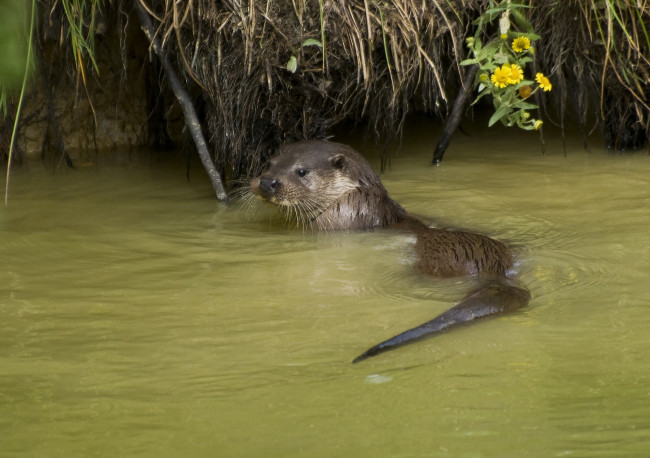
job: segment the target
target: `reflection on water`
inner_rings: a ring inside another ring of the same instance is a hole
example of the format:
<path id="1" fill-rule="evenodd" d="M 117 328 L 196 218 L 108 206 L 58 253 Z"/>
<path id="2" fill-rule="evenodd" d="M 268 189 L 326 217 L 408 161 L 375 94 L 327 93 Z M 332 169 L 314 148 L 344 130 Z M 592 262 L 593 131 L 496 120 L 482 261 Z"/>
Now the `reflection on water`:
<path id="1" fill-rule="evenodd" d="M 650 216 L 650 158 L 645 154 L 618 156 L 596 148 L 586 154 L 578 141 L 563 154 L 559 141 L 550 140 L 544 156 L 531 136 L 508 137 L 499 132 L 455 139 L 442 167 L 430 168 L 431 139 L 411 135 L 383 178 L 392 196 L 411 211 L 441 225 L 477 230 L 508 242 L 519 253 L 518 274 L 534 295 L 530 306 L 520 313 L 450 333 L 353 365 L 349 361 L 369 346 L 434 316 L 463 295 L 468 283 L 456 280 L 432 281 L 410 271 L 409 237 L 385 231 L 350 234 L 314 234 L 284 230 L 270 212 L 217 204 L 197 167 L 191 184 L 185 184 L 180 159 L 122 155 L 124 162 L 94 156 L 76 170 L 43 170 L 38 162 L 13 173 L 9 208 L 0 209 L 0 411 L 0 456 L 643 456 L 650 447 L 650 372 L 646 355 L 649 344 Z M 379 159 L 367 150 L 375 166 Z"/>

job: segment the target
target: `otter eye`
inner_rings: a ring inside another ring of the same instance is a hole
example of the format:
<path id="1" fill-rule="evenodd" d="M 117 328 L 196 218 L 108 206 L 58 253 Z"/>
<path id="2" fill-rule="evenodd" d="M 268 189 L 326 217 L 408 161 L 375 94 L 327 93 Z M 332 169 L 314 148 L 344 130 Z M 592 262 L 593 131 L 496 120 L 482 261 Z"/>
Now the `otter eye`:
<path id="1" fill-rule="evenodd" d="M 299 177 L 303 177 L 307 175 L 308 174 L 308 170 L 300 168 L 301 169 L 297 169 L 295 172 Z"/>

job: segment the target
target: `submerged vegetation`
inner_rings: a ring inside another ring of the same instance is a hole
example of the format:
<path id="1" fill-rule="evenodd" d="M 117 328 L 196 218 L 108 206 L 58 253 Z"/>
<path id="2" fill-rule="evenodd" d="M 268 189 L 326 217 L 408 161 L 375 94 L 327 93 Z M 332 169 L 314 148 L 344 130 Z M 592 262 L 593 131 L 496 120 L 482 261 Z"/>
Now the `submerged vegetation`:
<path id="1" fill-rule="evenodd" d="M 35 0 L 41 21 L 36 27 L 37 57 L 50 56 L 46 76 L 66 75 L 65 81 L 52 81 L 43 87 L 54 88 L 53 99 L 67 87 L 89 102 L 93 136 L 102 135 L 100 124 L 112 109 L 95 104 L 98 91 L 112 91 L 100 77 L 109 62 L 122 59 L 119 85 L 138 85 L 146 73 L 140 102 L 147 108 L 141 124 L 149 127 L 141 143 L 178 142 L 180 137 L 171 130 L 180 100 L 169 97 L 170 76 L 143 47 L 142 22 L 135 9 L 142 9 L 151 21 L 154 34 L 197 112 L 215 167 L 227 183 L 257 172 L 272 150 L 282 142 L 306 138 L 326 138 L 337 124 L 351 121 L 365 124 L 376 138 L 386 142 L 401 134 L 406 117 L 415 111 L 446 119 L 472 67 L 480 67 L 469 83 L 476 88 L 471 97 L 481 99 L 471 110 L 484 110 L 489 99 L 495 108 L 491 121 L 533 130 L 552 123 L 563 129 L 576 124 L 585 135 L 600 127 L 608 145 L 617 150 L 635 150 L 647 144 L 650 133 L 650 2 L 631 0 L 571 0 L 531 1 L 434 0 L 426 2 L 386 0 L 332 1 L 240 1 L 184 0 L 160 2 L 149 0 Z M 48 120 L 48 131 L 65 121 L 59 112 L 40 115 Z M 12 121 L 18 95 L 12 94 L 5 122 Z M 105 54 L 95 52 L 95 37 L 102 36 Z M 65 134 L 60 134 L 58 151 L 65 154 Z M 139 69 L 128 57 L 138 56 Z"/>

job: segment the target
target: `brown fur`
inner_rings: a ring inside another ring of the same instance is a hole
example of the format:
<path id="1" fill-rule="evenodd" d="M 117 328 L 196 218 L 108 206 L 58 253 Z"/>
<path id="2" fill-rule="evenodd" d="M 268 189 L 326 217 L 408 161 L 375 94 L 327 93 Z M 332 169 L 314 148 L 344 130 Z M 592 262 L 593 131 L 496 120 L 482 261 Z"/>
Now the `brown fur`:
<path id="1" fill-rule="evenodd" d="M 317 230 L 366 229 L 388 225 L 402 221 L 406 218 L 406 211 L 389 197 L 379 178 L 361 155 L 346 145 L 321 141 L 307 141 L 282 146 L 271 159 L 266 170 L 251 182 L 251 192 L 262 199 L 294 213 L 298 224 Z M 303 178 L 297 174 L 301 169 L 307 172 Z"/>
<path id="2" fill-rule="evenodd" d="M 417 235 L 415 250 L 418 256 L 416 267 L 420 272 L 439 277 L 445 277 L 482 274 L 503 276 L 512 265 L 512 258 L 507 248 L 502 243 L 479 234 L 430 228 L 411 216 L 397 203 L 391 199 L 376 173 L 359 153 L 346 145 L 322 141 L 306 141 L 282 146 L 271 160 L 266 170 L 251 182 L 251 190 L 256 196 L 277 206 L 292 209 L 298 222 L 311 229 L 325 230 L 366 229 L 390 226 L 407 229 Z M 307 172 L 303 178 L 296 173 L 301 169 Z"/>
<path id="3" fill-rule="evenodd" d="M 415 250 L 418 255 L 416 268 L 423 273 L 440 277 L 447 277 L 471 275 L 505 276 L 506 272 L 512 267 L 512 257 L 506 246 L 502 243 L 482 235 L 468 232 L 442 230 L 425 227 L 421 222 L 415 231 L 417 235 Z"/>
<path id="4" fill-rule="evenodd" d="M 267 168 L 261 175 L 251 181 L 250 191 L 261 199 L 285 210 L 290 217 L 295 218 L 297 225 L 316 230 L 354 230 L 388 227 L 410 231 L 416 235 L 415 251 L 418 257 L 415 267 L 420 272 L 437 277 L 478 276 L 484 279 L 484 284 L 458 304 L 432 320 L 373 347 L 357 358 L 354 362 L 460 324 L 499 313 L 509 312 L 524 306 L 530 298 L 528 291 L 516 286 L 505 276 L 513 263 L 512 255 L 503 243 L 476 233 L 431 228 L 410 215 L 397 203 L 390 198 L 377 175 L 361 155 L 346 145 L 322 141 L 307 141 L 282 146 L 271 159 Z"/>

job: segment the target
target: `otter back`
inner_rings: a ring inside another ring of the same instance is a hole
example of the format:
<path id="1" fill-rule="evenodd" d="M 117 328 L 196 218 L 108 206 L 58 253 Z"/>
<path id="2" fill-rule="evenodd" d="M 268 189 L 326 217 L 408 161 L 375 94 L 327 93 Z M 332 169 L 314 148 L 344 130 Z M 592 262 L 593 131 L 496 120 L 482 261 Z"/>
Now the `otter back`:
<path id="1" fill-rule="evenodd" d="M 507 247 L 500 242 L 479 234 L 467 232 L 442 230 L 428 227 L 418 221 L 409 222 L 410 229 L 417 235 L 415 248 L 418 258 L 415 266 L 418 271 L 430 275 L 440 277 L 449 277 L 469 275 L 496 276 L 505 276 L 508 270 L 512 267 L 513 259 Z"/>

